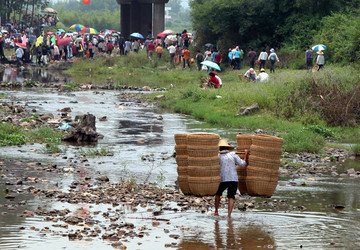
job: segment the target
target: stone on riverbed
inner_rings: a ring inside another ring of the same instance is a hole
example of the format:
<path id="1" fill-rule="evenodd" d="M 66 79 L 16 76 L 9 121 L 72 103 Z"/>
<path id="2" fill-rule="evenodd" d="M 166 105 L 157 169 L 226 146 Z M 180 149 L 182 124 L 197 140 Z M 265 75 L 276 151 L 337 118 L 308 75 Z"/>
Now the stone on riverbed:
<path id="1" fill-rule="evenodd" d="M 246 107 L 244 107 L 240 108 L 238 112 L 237 112 L 235 116 L 243 115 L 242 116 L 248 115 L 253 113 L 257 110 L 261 108 L 259 107 L 258 103 L 255 103 L 250 106 Z"/>

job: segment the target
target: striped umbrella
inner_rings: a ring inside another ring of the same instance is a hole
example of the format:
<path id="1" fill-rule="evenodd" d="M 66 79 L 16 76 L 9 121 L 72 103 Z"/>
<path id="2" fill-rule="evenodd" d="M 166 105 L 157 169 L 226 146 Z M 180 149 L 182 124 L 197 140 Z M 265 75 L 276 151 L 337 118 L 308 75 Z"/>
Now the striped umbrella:
<path id="1" fill-rule="evenodd" d="M 74 24 L 68 29 L 70 30 L 77 31 L 81 31 L 85 29 L 86 29 L 86 27 L 80 24 Z"/>
<path id="2" fill-rule="evenodd" d="M 96 29 L 92 28 L 87 28 L 83 30 L 82 29 L 81 33 L 90 34 L 98 34 L 99 33 Z"/>

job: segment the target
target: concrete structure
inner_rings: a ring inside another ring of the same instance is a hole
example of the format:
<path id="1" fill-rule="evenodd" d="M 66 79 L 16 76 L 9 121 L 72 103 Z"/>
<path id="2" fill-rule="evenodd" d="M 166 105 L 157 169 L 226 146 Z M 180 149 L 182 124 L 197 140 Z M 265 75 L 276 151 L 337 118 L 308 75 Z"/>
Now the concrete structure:
<path id="1" fill-rule="evenodd" d="M 134 32 L 142 34 L 146 38 L 150 33 L 155 35 L 163 31 L 165 27 L 165 4 L 170 0 L 116 0 L 121 7 L 121 32 L 125 37 Z"/>

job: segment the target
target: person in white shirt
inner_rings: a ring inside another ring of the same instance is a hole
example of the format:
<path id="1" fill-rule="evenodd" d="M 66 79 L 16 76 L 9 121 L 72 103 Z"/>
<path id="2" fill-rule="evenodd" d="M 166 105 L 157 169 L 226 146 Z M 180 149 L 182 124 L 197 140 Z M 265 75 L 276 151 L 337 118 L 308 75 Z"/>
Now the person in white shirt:
<path id="1" fill-rule="evenodd" d="M 23 49 L 18 46 L 17 47 L 16 52 L 17 62 L 17 66 L 19 67 L 23 65 L 22 58 L 24 54 L 24 53 Z"/>
<path id="2" fill-rule="evenodd" d="M 260 72 L 258 76 L 257 77 L 257 81 L 261 82 L 265 82 L 269 80 L 269 75 L 266 73 L 264 68 L 260 69 Z"/>
<path id="3" fill-rule="evenodd" d="M 279 62 L 280 62 L 278 57 L 277 54 L 276 54 L 274 49 L 273 48 L 269 51 L 271 52 L 268 58 L 268 61 L 269 59 L 271 64 L 270 73 L 272 72 L 275 73 L 274 65 L 276 61 Z"/>
<path id="4" fill-rule="evenodd" d="M 172 43 L 167 49 L 169 50 L 170 56 L 170 63 L 172 64 L 176 63 L 174 61 L 176 49 L 174 45 Z"/>
<path id="5" fill-rule="evenodd" d="M 265 64 L 268 57 L 268 53 L 267 53 L 265 48 L 263 48 L 263 49 L 259 56 L 258 60 L 260 61 L 259 70 L 263 69 L 265 68 Z"/>

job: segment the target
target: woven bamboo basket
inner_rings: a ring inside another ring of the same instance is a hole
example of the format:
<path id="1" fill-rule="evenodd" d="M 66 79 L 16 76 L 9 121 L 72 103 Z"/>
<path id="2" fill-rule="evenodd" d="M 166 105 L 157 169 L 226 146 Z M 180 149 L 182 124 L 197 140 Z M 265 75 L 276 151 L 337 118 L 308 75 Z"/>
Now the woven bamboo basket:
<path id="1" fill-rule="evenodd" d="M 249 195 L 254 196 L 258 196 L 271 197 L 275 191 L 275 190 L 277 186 L 277 179 L 273 181 L 269 180 L 272 178 L 250 177 L 248 176 L 246 180 L 247 190 Z"/>
<path id="2" fill-rule="evenodd" d="M 187 152 L 190 158 L 191 157 L 210 157 L 217 156 L 219 152 L 219 147 L 217 146 L 190 146 L 190 144 L 187 148 Z"/>
<path id="3" fill-rule="evenodd" d="M 247 145 L 238 145 L 236 148 L 237 152 L 244 152 L 245 150 L 249 150 L 251 145 L 251 144 Z"/>
<path id="4" fill-rule="evenodd" d="M 270 159 L 266 158 L 258 157 L 254 155 L 250 155 L 249 158 L 249 165 L 256 167 L 260 167 L 262 168 L 269 169 L 278 170 L 280 165 L 280 159 Z"/>
<path id="5" fill-rule="evenodd" d="M 278 137 L 266 135 L 254 135 L 252 140 L 252 144 L 257 146 L 264 147 L 281 149 L 282 146 L 284 141 L 283 139 Z"/>
<path id="6" fill-rule="evenodd" d="M 188 166 L 188 156 L 186 155 L 176 155 L 176 159 L 175 157 L 178 166 Z"/>
<path id="7" fill-rule="evenodd" d="M 248 145 L 252 143 L 252 139 L 253 135 L 247 134 L 239 134 L 236 136 L 237 144 L 240 145 Z"/>
<path id="8" fill-rule="evenodd" d="M 178 166 L 177 168 L 177 172 L 179 176 L 184 175 L 188 175 L 188 166 Z"/>
<path id="9" fill-rule="evenodd" d="M 220 136 L 216 134 L 202 133 L 197 133 L 195 134 L 189 134 L 187 138 L 187 145 L 194 146 L 218 146 Z"/>
<path id="10" fill-rule="evenodd" d="M 276 160 L 280 159 L 282 152 L 281 148 L 275 148 L 263 147 L 252 145 L 251 145 L 250 149 L 251 155 L 258 157 L 271 159 Z"/>
<path id="11" fill-rule="evenodd" d="M 178 145 L 187 145 L 187 139 L 188 133 L 185 133 L 181 134 L 176 134 L 174 135 L 175 143 Z"/>
<path id="12" fill-rule="evenodd" d="M 188 176 L 186 175 L 179 175 L 177 179 L 178 180 L 178 184 L 183 194 L 191 194 L 191 192 L 188 181 Z"/>
<path id="13" fill-rule="evenodd" d="M 189 175 L 188 180 L 189 186 L 192 194 L 200 196 L 213 195 L 216 193 L 220 183 L 220 176 L 208 177 L 190 177 Z"/>
<path id="14" fill-rule="evenodd" d="M 272 178 L 277 178 L 279 174 L 279 171 L 275 169 L 273 169 L 257 167 L 250 165 L 248 166 L 247 167 L 247 177 L 266 177 L 270 176 Z"/>
<path id="15" fill-rule="evenodd" d="M 241 167 L 237 165 L 236 167 L 238 176 L 238 188 L 240 193 L 243 194 L 247 193 L 246 179 L 247 173 L 246 168 Z"/>
<path id="16" fill-rule="evenodd" d="M 176 155 L 186 155 L 188 154 L 187 150 L 187 146 L 185 145 L 175 145 L 175 149 Z"/>
<path id="17" fill-rule="evenodd" d="M 213 166 L 219 166 L 220 162 L 220 158 L 217 154 L 217 156 L 209 157 L 188 157 L 188 165 L 195 166 L 204 166 L 208 167 Z"/>
<path id="18" fill-rule="evenodd" d="M 188 176 L 195 177 L 206 177 L 219 176 L 220 172 L 220 167 L 219 165 L 217 166 L 188 166 L 187 173 L 188 171 Z"/>

